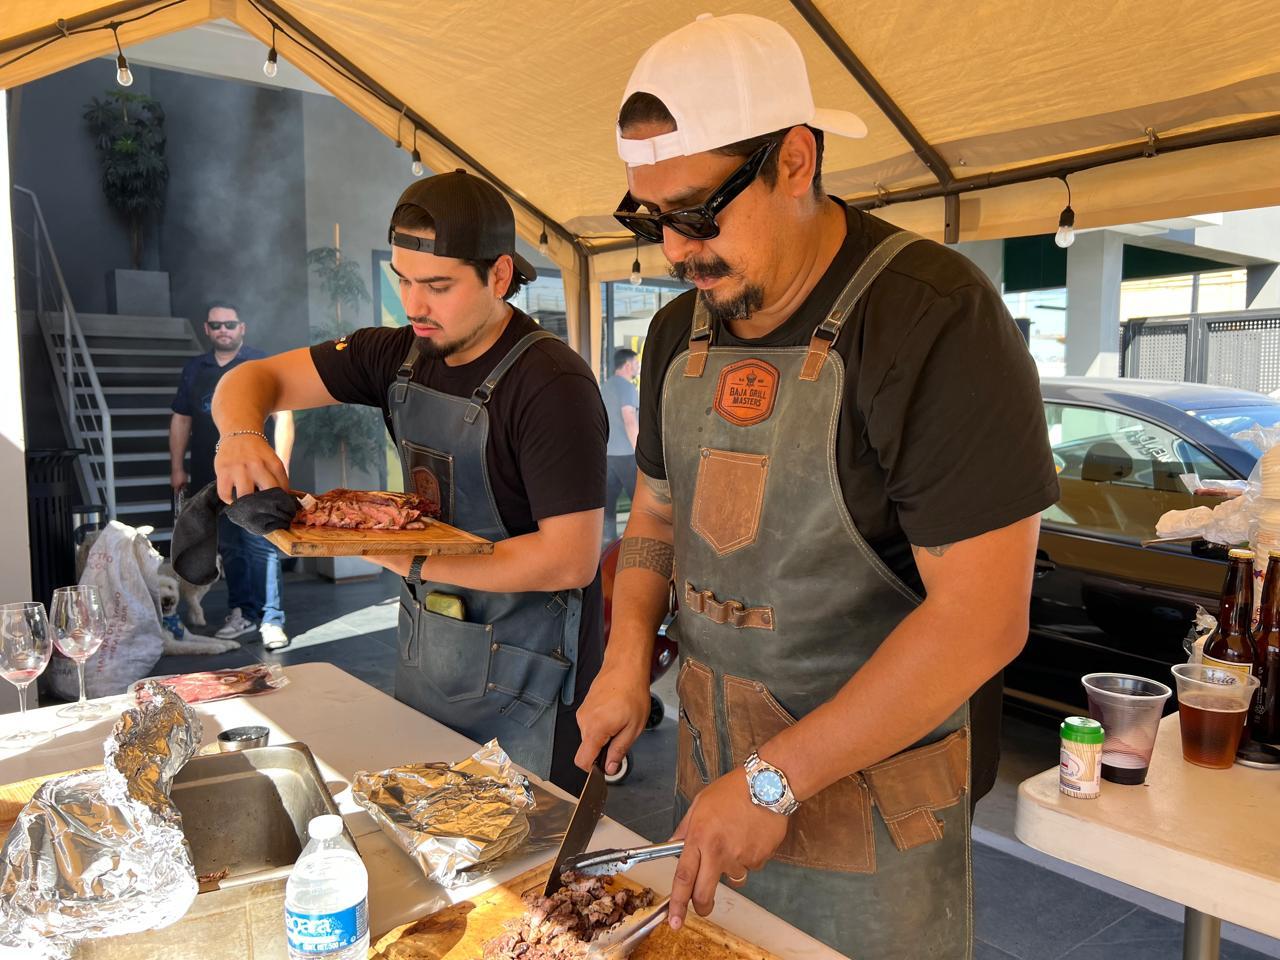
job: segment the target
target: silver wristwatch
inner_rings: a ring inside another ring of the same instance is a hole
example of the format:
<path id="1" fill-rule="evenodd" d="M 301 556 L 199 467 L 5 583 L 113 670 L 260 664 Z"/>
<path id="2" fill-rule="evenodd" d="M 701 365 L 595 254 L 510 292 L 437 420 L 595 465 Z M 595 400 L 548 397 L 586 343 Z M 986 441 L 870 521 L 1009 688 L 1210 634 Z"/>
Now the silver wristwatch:
<path id="1" fill-rule="evenodd" d="M 752 753 L 744 763 L 751 800 L 756 805 L 773 812 L 788 816 L 794 813 L 799 807 L 785 775 L 781 770 L 761 759 L 757 753 Z"/>

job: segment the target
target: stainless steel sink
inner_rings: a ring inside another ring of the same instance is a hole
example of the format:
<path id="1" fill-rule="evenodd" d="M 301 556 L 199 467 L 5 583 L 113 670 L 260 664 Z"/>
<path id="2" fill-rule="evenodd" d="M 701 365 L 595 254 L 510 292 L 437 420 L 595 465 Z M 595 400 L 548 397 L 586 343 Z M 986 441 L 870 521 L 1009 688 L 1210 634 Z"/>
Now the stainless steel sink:
<path id="1" fill-rule="evenodd" d="M 285 882 L 306 841 L 308 821 L 315 816 L 338 812 L 309 749 L 299 742 L 192 758 L 175 779 L 171 795 L 180 812 L 198 876 L 218 875 L 225 868 L 226 877 L 205 883 L 184 919 L 164 929 L 130 936 L 82 942 L 75 955 L 78 960 L 240 960 L 247 958 L 286 958 L 283 916 Z"/>
<path id="2" fill-rule="evenodd" d="M 198 877 L 228 870 L 226 878 L 219 881 L 221 887 L 261 882 L 287 876 L 306 842 L 308 822 L 315 816 L 338 812 L 309 749 L 299 742 L 192 758 L 175 779 L 171 796 L 183 817 L 184 832 L 190 845 Z"/>

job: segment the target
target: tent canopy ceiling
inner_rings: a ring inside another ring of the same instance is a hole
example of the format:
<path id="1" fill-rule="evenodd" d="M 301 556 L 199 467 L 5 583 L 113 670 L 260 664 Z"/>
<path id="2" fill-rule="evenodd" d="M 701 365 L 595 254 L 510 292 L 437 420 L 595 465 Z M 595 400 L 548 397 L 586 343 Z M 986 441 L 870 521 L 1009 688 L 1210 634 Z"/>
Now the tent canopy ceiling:
<path id="1" fill-rule="evenodd" d="M 951 239 L 978 239 L 1051 232 L 1066 198 L 1055 164 L 1076 164 L 1070 181 L 1078 226 L 1088 227 L 1280 203 L 1280 5 L 1271 0 L 1168 0 L 1162 3 L 992 2 L 964 7 L 917 0 L 887 4 L 858 0 L 721 0 L 713 13 L 750 12 L 777 20 L 798 40 L 808 64 L 817 104 L 858 112 L 870 129 L 865 141 L 828 137 L 824 176 L 829 191 L 863 203 L 916 188 L 922 197 L 882 208 L 881 216 L 938 238 L 948 217 L 958 226 Z M 517 202 L 520 233 L 534 242 L 547 221 L 554 260 L 566 269 L 613 277 L 628 273 L 633 250 L 611 215 L 626 183 L 612 140 L 620 96 L 634 62 L 652 41 L 686 23 L 698 9 L 668 0 L 626 0 L 578 6 L 570 19 L 558 0 L 504 4 L 501 18 L 479 0 L 363 0 L 180 0 L 106 3 L 83 0 L 6 0 L 0 45 L 0 87 L 10 87 L 115 49 L 111 31 L 73 32 L 116 19 L 123 46 L 222 17 L 269 44 L 275 22 L 280 53 L 409 151 L 416 144 L 433 169 L 467 166 L 491 176 Z M 940 159 L 960 201 L 948 212 L 937 177 L 911 143 Z M 852 54 L 888 98 L 877 101 L 850 71 Z M 1247 138 L 1221 143 L 1221 128 L 1248 126 Z M 1099 151 L 1133 159 L 1091 166 Z M 1021 169 L 1034 164 L 1043 176 L 1023 183 Z M 53 12 L 73 34 L 65 38 L 50 23 Z M 658 249 L 644 250 L 645 267 L 661 262 Z M 14 57 L 57 35 L 55 40 L 14 63 Z M 1152 130 L 1156 157 L 1143 157 Z"/>

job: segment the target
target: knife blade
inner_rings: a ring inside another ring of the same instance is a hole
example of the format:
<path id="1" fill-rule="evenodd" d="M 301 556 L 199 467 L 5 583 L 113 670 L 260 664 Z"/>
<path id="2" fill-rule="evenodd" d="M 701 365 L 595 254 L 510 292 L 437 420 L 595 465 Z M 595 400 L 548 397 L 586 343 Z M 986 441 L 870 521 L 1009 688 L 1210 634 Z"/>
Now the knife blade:
<path id="1" fill-rule="evenodd" d="M 599 758 L 592 766 L 569 823 L 553 864 L 542 895 L 548 898 L 562 886 L 561 869 L 565 861 L 585 851 L 603 814 L 607 793 L 607 785 L 602 765 Z"/>

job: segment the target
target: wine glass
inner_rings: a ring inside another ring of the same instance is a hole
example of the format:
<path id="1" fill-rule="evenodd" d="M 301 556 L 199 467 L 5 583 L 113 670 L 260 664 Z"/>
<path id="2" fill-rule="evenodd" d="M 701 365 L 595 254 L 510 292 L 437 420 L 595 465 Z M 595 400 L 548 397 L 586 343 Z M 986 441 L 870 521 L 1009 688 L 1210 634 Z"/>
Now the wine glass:
<path id="1" fill-rule="evenodd" d="M 0 604 L 0 675 L 18 688 L 20 712 L 24 729 L 26 709 L 25 690 L 46 667 L 52 654 L 52 646 L 46 612 L 43 604 L 36 602 Z M 52 734 L 46 731 L 23 730 L 0 739 L 0 748 L 25 748 L 52 740 Z"/>
<path id="2" fill-rule="evenodd" d="M 90 585 L 77 585 L 57 588 L 54 592 L 50 614 L 53 631 L 53 638 L 59 652 L 76 662 L 79 684 L 79 699 L 77 703 L 59 709 L 56 715 L 80 720 L 100 718 L 111 712 L 111 708 L 101 703 L 92 704 L 87 701 L 84 671 L 85 662 L 96 652 L 103 641 L 106 631 L 106 617 L 97 587 Z"/>

